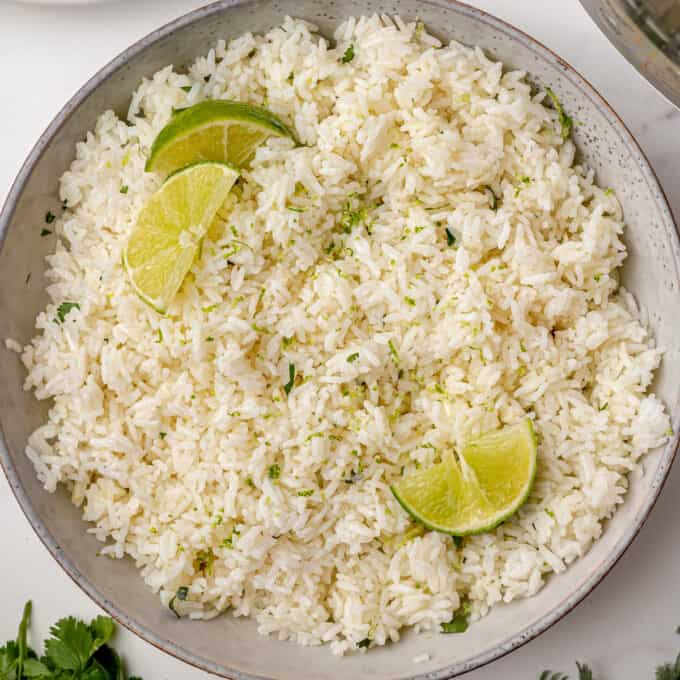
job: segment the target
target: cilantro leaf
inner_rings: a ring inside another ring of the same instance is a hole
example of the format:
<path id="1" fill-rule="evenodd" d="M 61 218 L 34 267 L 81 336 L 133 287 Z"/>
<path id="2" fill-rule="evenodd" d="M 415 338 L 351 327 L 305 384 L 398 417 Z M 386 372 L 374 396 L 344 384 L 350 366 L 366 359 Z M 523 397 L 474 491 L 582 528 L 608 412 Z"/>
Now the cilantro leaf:
<path id="1" fill-rule="evenodd" d="M 564 141 L 568 138 L 571 133 L 573 125 L 573 121 L 571 117 L 567 115 L 560 101 L 551 88 L 546 88 L 546 92 L 552 102 L 554 108 L 557 112 L 561 128 L 561 135 Z"/>
<path id="2" fill-rule="evenodd" d="M 188 594 L 188 587 L 184 586 L 179 587 L 175 594 L 170 601 L 168 605 L 169 609 L 180 619 L 180 614 L 176 611 L 175 606 L 175 600 L 186 601 Z"/>
<path id="3" fill-rule="evenodd" d="M 94 658 L 99 666 L 105 670 L 107 680 L 125 680 L 126 676 L 121 658 L 115 650 L 108 645 L 104 644 L 95 653 Z"/>
<path id="4" fill-rule="evenodd" d="M 367 648 L 369 647 L 371 642 L 370 638 L 365 638 L 363 639 L 357 643 L 357 648 Z"/>
<path id="5" fill-rule="evenodd" d="M 450 622 L 442 623 L 440 632 L 450 634 L 462 633 L 466 631 L 469 625 L 467 615 L 455 614 Z"/>
<path id="6" fill-rule="evenodd" d="M 664 664 L 656 668 L 655 675 L 655 680 L 680 680 L 680 653 L 676 658 L 674 664 L 673 662 Z"/>
<path id="7" fill-rule="evenodd" d="M 57 310 L 57 315 L 55 319 L 56 323 L 63 323 L 68 313 L 74 309 L 80 309 L 79 303 L 66 301 L 60 304 Z"/>
<path id="8" fill-rule="evenodd" d="M 0 650 L 0 677 L 4 680 L 15 680 L 17 677 L 17 667 L 19 656 L 19 652 L 18 647 L 15 641 L 8 641 Z"/>
<path id="9" fill-rule="evenodd" d="M 68 617 L 60 620 L 50 628 L 50 633 L 52 637 L 45 642 L 45 650 L 47 659 L 53 663 L 56 668 L 62 670 L 83 671 L 89 658 L 95 650 L 93 636 L 88 626 L 83 622 L 72 617 Z"/>
<path id="10" fill-rule="evenodd" d="M 585 664 L 581 664 L 581 663 L 577 661 L 576 664 L 579 674 L 579 680 L 593 680 L 592 670 Z"/>
<path id="11" fill-rule="evenodd" d="M 351 62 L 355 55 L 354 49 L 354 45 L 350 44 L 345 51 L 340 61 L 344 64 Z"/>
<path id="12" fill-rule="evenodd" d="M 115 630 L 115 625 L 111 618 L 100 615 L 93 620 L 91 622 L 89 627 L 93 637 L 93 651 L 98 649 L 112 638 Z"/>
<path id="13" fill-rule="evenodd" d="M 289 364 L 289 381 L 284 385 L 284 389 L 287 395 L 289 395 L 294 386 L 296 372 L 296 368 L 294 364 Z"/>
<path id="14" fill-rule="evenodd" d="M 53 677 L 51 670 L 49 669 L 47 665 L 35 658 L 28 658 L 24 663 L 24 668 L 23 675 L 27 678 L 49 678 Z"/>

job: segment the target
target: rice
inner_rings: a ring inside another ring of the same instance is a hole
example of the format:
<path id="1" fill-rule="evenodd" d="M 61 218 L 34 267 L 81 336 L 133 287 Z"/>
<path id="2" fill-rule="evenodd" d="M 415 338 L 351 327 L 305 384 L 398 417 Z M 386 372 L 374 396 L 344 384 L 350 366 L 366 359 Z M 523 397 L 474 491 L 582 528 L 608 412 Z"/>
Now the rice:
<path id="1" fill-rule="evenodd" d="M 130 555 L 163 605 L 197 620 L 223 613 L 257 618 L 260 633 L 309 645 L 330 643 L 334 654 L 398 639 L 403 626 L 435 631 L 466 601 L 475 620 L 496 604 L 536 594 L 552 572 L 560 572 L 586 552 L 626 494 L 628 477 L 648 450 L 664 443 L 670 423 L 661 402 L 647 391 L 661 355 L 639 318 L 633 297 L 618 284 L 617 270 L 626 256 L 621 209 L 613 193 L 596 186 L 592 171 L 574 164 L 574 145 L 562 137 L 556 110 L 544 107 L 545 91 L 533 92 L 521 72 L 506 72 L 480 50 L 455 43 L 443 47 L 417 24 L 376 16 L 348 20 L 336 30 L 334 48 L 308 23 L 290 19 L 263 37 L 247 34 L 227 44 L 222 40 L 184 74 L 164 67 L 134 92 L 126 122 L 107 110 L 81 144 L 59 187 L 67 208 L 54 225 L 59 238 L 47 272 L 51 302 L 36 320 L 37 334 L 21 353 L 28 372 L 25 388 L 53 401 L 47 423 L 31 434 L 26 451 L 47 491 L 63 484 L 111 559 Z M 148 148 L 173 111 L 206 98 L 236 99 L 266 106 L 293 127 L 302 146 L 277 138 L 260 147 L 223 213 L 223 231 L 206 240 L 202 254 L 165 317 L 137 299 L 119 262 L 139 208 L 159 186 L 159 178 L 143 171 Z M 476 434 L 516 422 L 528 413 L 540 437 L 538 474 L 530 499 L 514 517 L 491 532 L 456 542 L 442 533 L 405 534 L 413 525 L 389 492 L 390 483 Z M 297 377 L 289 395 L 284 389 L 293 366 Z M 59 305 L 72 304 L 60 322 Z M 351 44 L 355 57 L 342 60 Z"/>

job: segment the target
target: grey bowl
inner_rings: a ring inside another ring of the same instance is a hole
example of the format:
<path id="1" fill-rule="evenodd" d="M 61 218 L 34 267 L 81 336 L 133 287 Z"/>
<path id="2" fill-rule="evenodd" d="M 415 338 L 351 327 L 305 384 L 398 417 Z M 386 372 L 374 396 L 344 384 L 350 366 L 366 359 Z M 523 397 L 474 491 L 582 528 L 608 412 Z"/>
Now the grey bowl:
<path id="1" fill-rule="evenodd" d="M 654 387 L 674 415 L 674 431 L 678 430 L 680 387 L 680 335 L 673 330 L 680 316 L 679 274 L 680 246 L 672 215 L 653 171 L 630 133 L 604 100 L 568 64 L 523 33 L 480 11 L 444 0 L 223 0 L 179 19 L 138 42 L 103 69 L 72 98 L 41 137 L 19 173 L 0 216 L 0 340 L 10 336 L 24 343 L 32 336 L 34 319 L 45 303 L 44 257 L 51 247 L 38 235 L 46 211 L 58 209 L 57 178 L 71 162 L 75 144 L 95 122 L 96 115 L 109 106 L 124 114 L 131 91 L 140 78 L 171 62 L 180 68 L 205 51 L 217 37 L 232 38 L 246 31 L 263 32 L 290 14 L 314 21 L 326 35 L 346 15 L 380 11 L 423 20 L 437 36 L 482 46 L 488 54 L 512 67 L 525 69 L 535 81 L 551 85 L 576 120 L 575 138 L 582 160 L 595 169 L 600 184 L 614 187 L 623 205 L 628 226 L 627 241 L 630 253 L 622 279 L 642 305 L 659 344 L 667 350 Z M 28 434 L 43 421 L 48 407 L 21 389 L 25 373 L 15 353 L 0 349 L 0 421 L 2 428 L 1 461 L 20 506 L 48 550 L 82 589 L 123 624 L 153 644 L 183 660 L 224 677 L 247 679 L 382 680 L 451 678 L 505 654 L 541 633 L 572 609 L 605 576 L 639 531 L 660 491 L 674 456 L 678 437 L 646 458 L 644 475 L 632 479 L 630 494 L 592 550 L 563 574 L 553 578 L 536 597 L 498 608 L 462 636 L 406 634 L 400 643 L 338 660 L 325 648 L 305 648 L 257 636 L 255 622 L 225 616 L 211 622 L 180 621 L 161 608 L 129 560 L 113 561 L 95 557 L 99 544 L 84 532 L 85 526 L 64 492 L 49 494 L 41 488 L 23 451 Z M 427 653 L 431 660 L 413 666 L 412 657 Z"/>

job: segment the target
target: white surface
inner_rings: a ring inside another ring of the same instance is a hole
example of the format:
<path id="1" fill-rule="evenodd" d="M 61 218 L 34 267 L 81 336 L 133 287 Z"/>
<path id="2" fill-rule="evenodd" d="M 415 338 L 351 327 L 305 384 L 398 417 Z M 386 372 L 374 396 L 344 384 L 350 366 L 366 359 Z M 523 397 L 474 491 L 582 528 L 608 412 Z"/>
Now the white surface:
<path id="1" fill-rule="evenodd" d="M 587 600 L 548 632 L 507 657 L 465 676 L 467 680 L 533 680 L 546 667 L 575 674 L 574 660 L 588 660 L 599 680 L 638 680 L 652 677 L 655 665 L 675 657 L 680 646 L 680 637 L 673 632 L 680 623 L 680 522 L 676 521 L 675 497 L 680 491 L 680 465 L 676 465 L 657 505 L 643 531 L 614 570 Z M 13 4 L 0 0 L 0 109 L 1 113 L 0 197 L 2 201 L 26 154 L 56 112 L 87 78 L 127 46 L 161 24 L 203 4 L 196 0 L 127 0 L 95 6 L 65 7 Z M 607 98 L 642 144 L 670 197 L 676 215 L 680 217 L 680 114 L 637 75 L 600 33 L 575 0 L 467 0 L 471 3 L 506 20 L 532 35 L 569 61 Z M 3 556 L 0 584 L 0 644 L 14 635 L 24 600 L 34 600 L 34 633 L 42 637 L 51 623 L 65 615 L 95 616 L 100 611 L 66 576 L 41 545 L 16 504 L 4 477 L 0 474 L 0 552 Z M 126 631 L 119 632 L 118 643 L 131 671 L 147 680 L 196 680 L 209 676 L 171 658 Z"/>

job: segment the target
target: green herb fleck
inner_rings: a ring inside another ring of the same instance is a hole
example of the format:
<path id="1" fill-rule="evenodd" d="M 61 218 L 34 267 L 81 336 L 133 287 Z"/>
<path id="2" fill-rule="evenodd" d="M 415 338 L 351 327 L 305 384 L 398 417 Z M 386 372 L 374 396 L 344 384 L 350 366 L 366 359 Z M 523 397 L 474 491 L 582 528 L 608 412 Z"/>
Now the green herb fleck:
<path id="1" fill-rule="evenodd" d="M 158 328 L 157 331 L 158 339 L 154 342 L 158 343 L 162 343 L 163 341 L 163 333 L 161 328 Z"/>
<path id="2" fill-rule="evenodd" d="M 350 44 L 345 51 L 340 61 L 344 64 L 351 62 L 355 55 L 354 48 L 353 44 Z"/>
<path id="3" fill-rule="evenodd" d="M 192 87 L 191 85 L 186 85 L 188 86 L 181 86 L 181 89 L 185 92 L 187 93 L 191 91 Z"/>
<path id="4" fill-rule="evenodd" d="M 530 177 L 526 175 L 523 175 L 519 177 L 519 181 L 527 185 L 531 183 L 531 181 L 532 181 Z"/>
<path id="5" fill-rule="evenodd" d="M 395 347 L 391 339 L 388 342 L 388 347 L 394 363 L 396 364 L 394 365 L 399 365 L 399 356 Z"/>
<path id="6" fill-rule="evenodd" d="M 167 432 L 161 431 L 159 434 L 160 437 L 163 441 L 166 438 L 167 434 Z"/>
<path id="7" fill-rule="evenodd" d="M 490 202 L 490 207 L 493 212 L 497 211 L 498 207 L 498 197 L 490 186 L 486 185 L 484 188 Z"/>
<path id="8" fill-rule="evenodd" d="M 50 211 L 48 211 L 45 216 L 45 221 L 47 224 L 51 224 L 56 218 L 54 214 Z"/>
<path id="9" fill-rule="evenodd" d="M 272 464 L 268 469 L 268 474 L 269 478 L 274 480 L 279 478 L 280 476 L 280 466 L 277 464 Z"/>
<path id="10" fill-rule="evenodd" d="M 296 371 L 295 365 L 290 363 L 288 369 L 289 371 L 289 381 L 284 386 L 284 390 L 288 396 L 292 390 L 294 386 Z"/>
<path id="11" fill-rule="evenodd" d="M 65 301 L 60 304 L 57 310 L 57 315 L 54 321 L 61 324 L 65 321 L 65 317 L 74 309 L 80 310 L 80 306 L 79 303 Z"/>
<path id="12" fill-rule="evenodd" d="M 347 361 L 348 363 L 352 363 L 355 361 L 359 358 L 359 354 L 360 353 L 356 352 L 351 354 L 347 357 Z"/>
<path id="13" fill-rule="evenodd" d="M 290 212 L 291 211 L 298 213 L 303 213 L 307 211 L 307 208 L 298 207 L 296 206 L 288 205 L 287 208 Z"/>
<path id="14" fill-rule="evenodd" d="M 213 567 L 216 556 L 211 548 L 198 550 L 195 554 L 194 559 L 194 569 L 208 575 L 212 575 L 213 571 Z"/>
<path id="15" fill-rule="evenodd" d="M 570 136 L 573 125 L 573 121 L 571 117 L 566 114 L 560 101 L 551 88 L 546 88 L 546 91 L 554 107 L 557 112 L 561 128 L 561 135 L 564 141 Z"/>
<path id="16" fill-rule="evenodd" d="M 246 479 L 246 481 L 247 485 L 253 488 L 255 488 L 255 484 L 252 478 L 253 477 L 248 476 Z"/>
<path id="17" fill-rule="evenodd" d="M 128 192 L 129 187 L 126 185 L 121 185 L 119 192 L 122 194 L 127 194 Z"/>
<path id="18" fill-rule="evenodd" d="M 286 79 L 289 84 L 293 84 L 294 80 L 294 73 L 295 72 L 291 71 Z"/>
<path id="19" fill-rule="evenodd" d="M 370 638 L 365 638 L 363 639 L 357 643 L 357 648 L 367 648 L 369 647 L 371 642 Z"/>
<path id="20" fill-rule="evenodd" d="M 312 495 L 313 495 L 314 491 L 311 489 L 304 489 L 297 492 L 297 495 L 301 497 L 308 497 Z"/>
<path id="21" fill-rule="evenodd" d="M 599 411 L 603 411 L 607 409 L 608 407 L 608 403 L 604 403 L 599 409 Z"/>
<path id="22" fill-rule="evenodd" d="M 408 305 L 413 307 L 416 306 L 416 301 L 414 298 L 406 296 L 405 298 L 404 296 L 404 300 Z"/>
<path id="23" fill-rule="evenodd" d="M 597 274 L 593 277 L 595 281 L 595 282 L 599 282 L 601 279 L 602 274 Z"/>
<path id="24" fill-rule="evenodd" d="M 353 228 L 366 221 L 367 214 L 367 210 L 366 206 L 359 205 L 357 208 L 353 209 L 352 204 L 352 196 L 344 203 L 340 224 L 344 233 L 348 234 L 352 232 Z"/>
<path id="25" fill-rule="evenodd" d="M 604 192 L 605 197 L 606 196 L 609 196 L 614 194 L 614 190 L 611 188 L 606 188 Z"/>
<path id="26" fill-rule="evenodd" d="M 467 629 L 469 625 L 469 619 L 470 607 L 469 602 L 466 601 L 454 614 L 450 622 L 444 623 L 441 624 L 441 632 L 449 634 L 464 633 Z"/>
<path id="27" fill-rule="evenodd" d="M 447 240 L 447 245 L 450 247 L 454 246 L 456 242 L 456 238 L 453 232 L 447 227 L 446 226 L 445 231 L 445 232 Z"/>
<path id="28" fill-rule="evenodd" d="M 43 228 L 40 233 L 40 236 L 43 237 L 52 234 L 52 231 L 48 229 L 44 228 Z"/>
<path id="29" fill-rule="evenodd" d="M 176 611 L 174 604 L 176 600 L 185 601 L 188 596 L 188 587 L 183 586 L 178 588 L 175 594 L 168 604 L 169 609 L 180 619 L 180 614 Z"/>
<path id="30" fill-rule="evenodd" d="M 207 336 L 206 338 L 206 342 L 212 342 L 214 341 L 214 337 L 212 336 Z"/>

